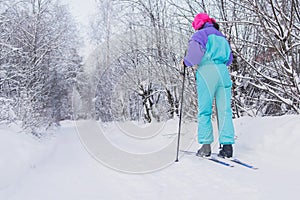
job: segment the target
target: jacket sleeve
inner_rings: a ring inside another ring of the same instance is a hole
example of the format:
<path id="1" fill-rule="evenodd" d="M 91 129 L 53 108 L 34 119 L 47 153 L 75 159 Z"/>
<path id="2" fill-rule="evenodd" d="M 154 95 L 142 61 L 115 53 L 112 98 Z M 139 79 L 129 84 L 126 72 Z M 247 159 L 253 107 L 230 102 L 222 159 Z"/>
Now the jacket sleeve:
<path id="1" fill-rule="evenodd" d="M 202 48 L 201 44 L 196 41 L 192 39 L 189 42 L 187 54 L 184 58 L 184 64 L 189 67 L 192 66 L 196 65 L 200 63 L 203 56 L 205 52 L 206 51 Z"/>

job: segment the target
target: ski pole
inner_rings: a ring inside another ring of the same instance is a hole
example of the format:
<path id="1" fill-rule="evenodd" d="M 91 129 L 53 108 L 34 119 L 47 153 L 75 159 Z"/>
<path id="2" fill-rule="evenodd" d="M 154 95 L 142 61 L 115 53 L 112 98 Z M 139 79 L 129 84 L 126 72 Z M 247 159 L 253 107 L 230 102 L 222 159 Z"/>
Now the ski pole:
<path id="1" fill-rule="evenodd" d="M 177 149 L 177 153 L 175 162 L 178 162 L 179 152 L 180 141 L 181 129 L 182 118 L 183 106 L 183 100 L 184 92 L 185 80 L 186 70 L 186 66 L 184 66 L 183 77 L 182 87 L 181 96 L 181 105 L 179 117 L 178 133 Z"/>

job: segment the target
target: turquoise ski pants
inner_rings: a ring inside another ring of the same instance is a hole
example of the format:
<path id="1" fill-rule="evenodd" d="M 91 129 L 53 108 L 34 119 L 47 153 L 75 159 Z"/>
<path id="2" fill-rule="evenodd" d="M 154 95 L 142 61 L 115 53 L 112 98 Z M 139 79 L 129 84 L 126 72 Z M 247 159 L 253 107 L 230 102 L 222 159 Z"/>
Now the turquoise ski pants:
<path id="1" fill-rule="evenodd" d="M 210 64 L 200 65 L 197 70 L 196 77 L 198 100 L 198 142 L 201 144 L 210 144 L 214 141 L 213 134 L 213 130 L 211 121 L 212 109 L 214 99 L 216 99 L 218 122 L 219 144 L 234 144 L 234 130 L 232 118 L 231 101 L 231 88 L 232 84 L 228 70 L 226 65 L 222 64 L 216 64 L 212 63 Z"/>

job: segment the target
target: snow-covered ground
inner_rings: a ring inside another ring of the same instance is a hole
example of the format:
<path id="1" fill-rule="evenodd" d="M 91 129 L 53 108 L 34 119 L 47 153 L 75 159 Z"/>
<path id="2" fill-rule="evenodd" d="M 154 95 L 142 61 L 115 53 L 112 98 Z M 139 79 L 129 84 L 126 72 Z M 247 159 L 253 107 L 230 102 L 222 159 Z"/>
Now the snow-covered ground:
<path id="1" fill-rule="evenodd" d="M 56 134 L 41 140 L 37 140 L 30 136 L 23 133 L 16 126 L 8 127 L 0 127 L 0 200 L 99 200 L 106 199 L 139 200 L 168 199 L 172 200 L 207 199 L 218 199 L 227 200 L 241 199 L 245 200 L 266 199 L 278 200 L 285 199 L 298 199 L 300 191 L 300 116 L 284 116 L 280 117 L 252 118 L 246 117 L 235 120 L 236 133 L 235 156 L 258 167 L 257 171 L 238 166 L 231 168 L 222 166 L 193 156 L 181 155 L 179 161 L 159 170 L 154 170 L 150 173 L 133 174 L 120 172 L 104 165 L 88 152 L 88 147 L 77 133 L 76 123 L 69 121 L 63 122 L 61 127 Z M 111 143 L 129 152 L 145 151 L 150 152 L 175 140 L 177 127 L 175 122 L 168 123 L 151 138 L 146 135 L 141 145 L 133 140 L 138 138 L 125 139 L 128 133 L 120 131 L 126 129 L 127 124 L 118 125 L 112 124 L 106 125 L 106 136 Z M 199 147 L 193 138 L 189 149 L 194 151 Z M 184 127 L 193 127 L 194 125 L 184 124 Z M 218 147 L 214 144 L 214 151 L 218 152 Z"/>

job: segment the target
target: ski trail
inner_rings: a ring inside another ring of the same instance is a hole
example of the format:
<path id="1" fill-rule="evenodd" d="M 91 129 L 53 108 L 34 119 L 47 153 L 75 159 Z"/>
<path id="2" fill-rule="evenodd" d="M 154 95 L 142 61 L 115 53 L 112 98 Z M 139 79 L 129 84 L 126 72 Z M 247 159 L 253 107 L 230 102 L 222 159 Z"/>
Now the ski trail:
<path id="1" fill-rule="evenodd" d="M 174 164 L 162 170 L 147 174 L 133 175 L 121 173 L 104 166 L 93 158 L 82 145 L 78 136 L 73 122 L 63 122 L 61 127 L 51 145 L 45 149 L 32 145 L 30 152 L 40 151 L 39 159 L 30 161 L 30 169 L 12 184 L 8 187 L 0 189 L 0 199 L 11 200 L 54 200 L 65 200 L 69 199 L 76 200 L 122 199 L 127 200 L 143 199 L 147 200 L 158 199 L 177 199 L 181 200 L 201 198 L 214 199 L 221 198 L 227 200 L 235 200 L 239 199 L 252 200 L 274 199 L 279 200 L 284 198 L 289 199 L 296 199 L 299 187 L 299 160 L 294 157 L 299 154 L 298 146 L 292 149 L 292 155 L 288 154 L 293 146 L 298 144 L 300 138 L 298 133 L 299 127 L 299 116 L 293 118 L 289 117 L 256 119 L 243 118 L 235 121 L 238 140 L 235 146 L 236 157 L 253 164 L 260 170 L 250 170 L 241 166 L 235 166 L 234 168 L 224 167 L 206 160 L 187 155 L 180 156 L 179 162 Z M 29 151 L 30 143 L 26 148 L 16 141 L 17 152 Z M 11 155 L 7 153 L 9 146 L 2 145 L 5 151 L 1 151 L 2 155 Z M 12 139 L 22 141 L 26 138 L 17 136 Z M 189 149 L 194 151 L 198 148 L 197 143 Z M 12 168 L 8 175 L 14 173 L 17 168 Z M 219 148 L 215 147 L 212 151 L 217 152 Z M 0 173 L 9 172 L 9 168 Z M 275 148 L 277 143 L 281 150 Z M 273 152 L 281 152 L 281 154 L 273 154 Z M 292 138 L 286 137 L 287 133 Z M 29 156 L 29 152 L 23 154 Z M 15 157 L 16 160 L 23 157 Z"/>

